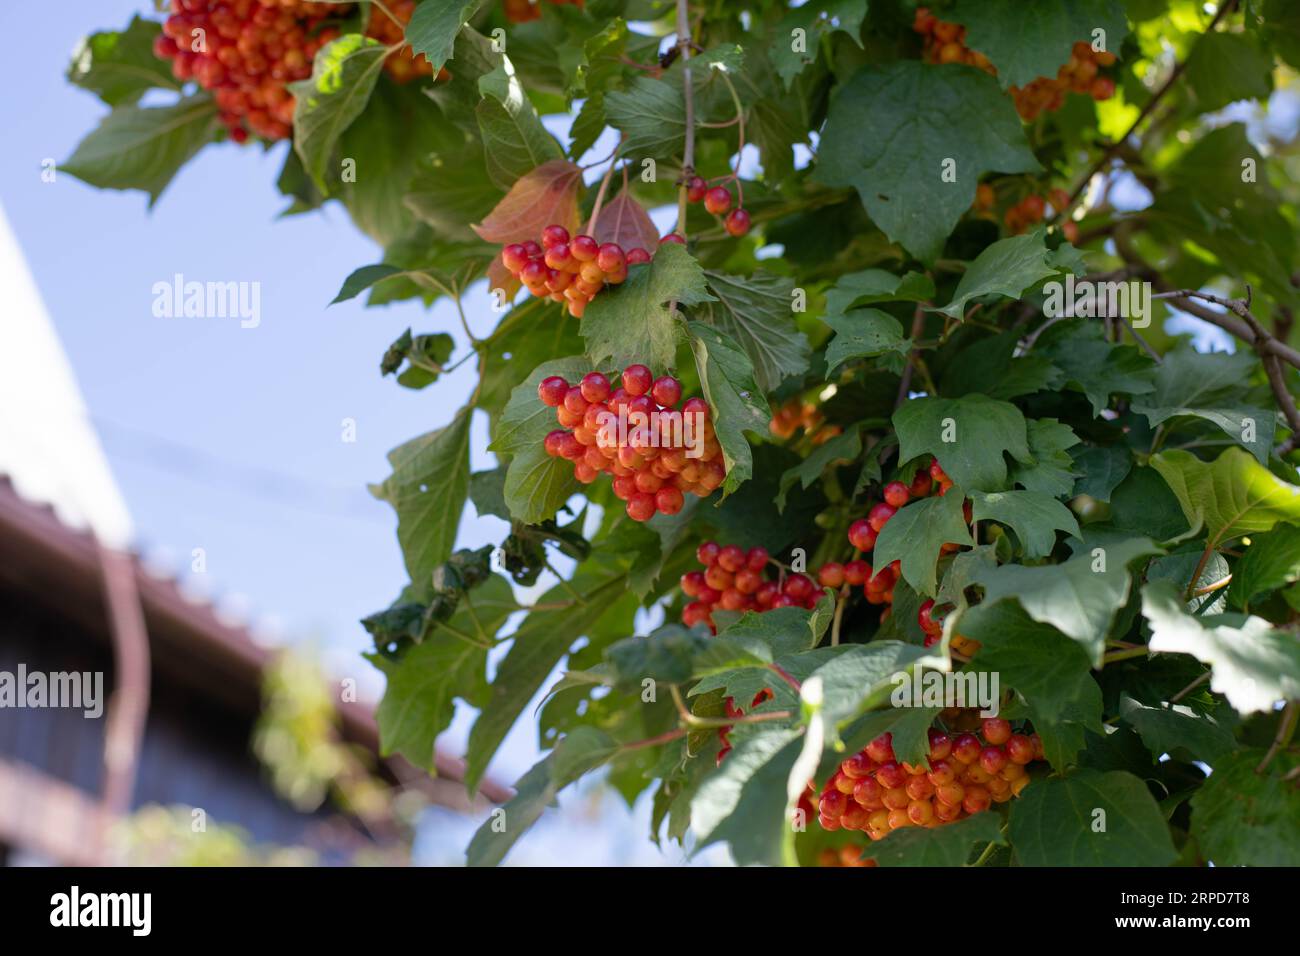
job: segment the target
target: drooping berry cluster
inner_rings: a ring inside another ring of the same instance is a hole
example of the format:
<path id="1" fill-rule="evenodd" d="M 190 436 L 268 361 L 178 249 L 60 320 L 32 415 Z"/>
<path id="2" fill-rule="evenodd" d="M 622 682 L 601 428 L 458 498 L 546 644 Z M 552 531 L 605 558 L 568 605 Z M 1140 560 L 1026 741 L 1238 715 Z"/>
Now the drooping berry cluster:
<path id="1" fill-rule="evenodd" d="M 724 217 L 723 225 L 728 234 L 734 237 L 744 236 L 749 230 L 751 223 L 751 217 L 748 211 L 739 206 L 732 208 L 733 198 L 731 191 L 724 185 L 710 187 L 705 179 L 697 175 L 693 175 L 686 180 L 687 200 L 693 203 L 703 202 L 706 210 L 712 215 Z"/>
<path id="2" fill-rule="evenodd" d="M 639 246 L 626 251 L 616 243 L 599 243 L 590 235 L 577 235 L 571 239 L 568 230 L 563 226 L 552 224 L 543 229 L 540 244 L 533 241 L 508 244 L 501 249 L 502 264 L 536 297 L 566 303 L 570 315 L 581 318 L 589 301 L 607 285 L 621 284 L 627 279 L 629 266 L 650 262 L 651 252 Z M 682 241 L 680 236 L 671 234 L 660 240 L 660 244 Z"/>
<path id="3" fill-rule="evenodd" d="M 1063 213 L 1070 205 L 1070 195 L 1064 190 L 1058 187 L 1050 190 L 1046 198 L 1036 194 L 1027 195 L 1009 207 L 1004 215 L 1004 223 L 1008 232 L 1019 235 L 1045 219 L 1049 206 L 1057 214 Z M 995 192 L 989 183 L 980 183 L 977 188 L 976 199 L 972 207 L 982 214 L 992 214 L 996 203 Z M 1061 223 L 1062 232 L 1067 241 L 1074 242 L 1078 237 L 1078 228 L 1075 222 L 1067 220 Z"/>
<path id="4" fill-rule="evenodd" d="M 870 858 L 862 859 L 861 855 L 863 848 L 857 845 L 846 845 L 839 848 L 823 848 L 818 857 L 818 865 L 822 867 L 877 867 L 876 861 Z"/>
<path id="5" fill-rule="evenodd" d="M 544 441 L 547 454 L 573 461 L 575 478 L 588 485 L 604 472 L 613 475 L 613 492 L 626 503 L 626 514 L 635 521 L 647 521 L 657 512 L 671 515 L 680 512 L 687 492 L 705 498 L 724 482 L 726 471 L 721 448 L 711 422 L 708 402 L 695 396 L 680 404 L 683 389 L 679 380 L 667 375 L 656 378 L 648 367 L 634 363 L 623 370 L 620 385 L 615 389 L 606 375 L 595 370 L 573 386 L 560 376 L 545 377 L 537 386 L 540 400 L 554 409 L 561 428 L 549 433 Z"/>
<path id="6" fill-rule="evenodd" d="M 1108 51 L 1095 51 L 1088 43 L 1080 41 L 1074 44 L 1071 57 L 1059 70 L 1056 77 L 1038 77 L 1024 87 L 1010 87 L 1017 111 L 1025 121 L 1031 121 L 1043 112 L 1061 109 L 1068 91 L 1088 95 L 1099 101 L 1109 99 L 1116 92 L 1113 78 L 1100 73 L 1100 69 L 1112 66 L 1116 61 L 1115 55 Z M 996 69 L 985 55 L 965 45 L 966 28 L 958 24 L 939 20 L 925 7 L 917 8 L 913 29 L 925 38 L 925 55 L 933 63 L 965 63 L 996 76 Z"/>
<path id="7" fill-rule="evenodd" d="M 243 143 L 251 133 L 271 142 L 291 136 L 295 101 L 287 85 L 310 77 L 316 51 L 340 36 L 341 17 L 351 12 L 351 5 L 303 0 L 172 0 L 170 14 L 153 46 L 156 56 L 171 61 L 173 75 L 182 82 L 192 80 L 214 93 L 220 117 L 234 141 Z M 367 34 L 389 44 L 401 42 L 404 25 L 414 10 L 416 0 L 396 0 L 386 5 L 399 24 L 377 6 L 371 10 Z M 416 59 L 408 46 L 389 55 L 384 68 L 398 81 L 432 74 L 431 64 L 422 56 Z"/>
<path id="8" fill-rule="evenodd" d="M 783 404 L 774 414 L 769 425 L 770 431 L 778 438 L 789 439 L 801 428 L 814 445 L 819 445 L 842 433 L 842 428 L 837 425 L 827 424 L 818 406 L 796 397 Z"/>
<path id="9" fill-rule="evenodd" d="M 1010 723 L 1000 717 L 982 720 L 982 738 L 969 732 L 952 737 L 938 729 L 930 730 L 928 761 L 918 766 L 897 761 L 890 733 L 883 734 L 858 753 L 845 760 L 823 787 L 818 803 L 819 822 L 825 830 L 845 829 L 865 832 L 873 840 L 879 840 L 893 830 L 911 826 L 932 827 L 954 822 L 1016 797 L 1030 782 L 1026 766 L 1043 756 L 1039 736 L 1014 733 Z"/>

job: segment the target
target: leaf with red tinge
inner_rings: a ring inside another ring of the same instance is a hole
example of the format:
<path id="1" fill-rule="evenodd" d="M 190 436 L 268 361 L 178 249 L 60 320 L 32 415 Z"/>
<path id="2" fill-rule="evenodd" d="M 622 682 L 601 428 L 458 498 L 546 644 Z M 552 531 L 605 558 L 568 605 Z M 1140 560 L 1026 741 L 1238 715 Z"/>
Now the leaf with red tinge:
<path id="1" fill-rule="evenodd" d="M 546 225 L 559 224 L 574 233 L 579 227 L 578 191 L 581 185 L 581 170 L 575 164 L 562 160 L 553 160 L 539 166 L 518 179 L 505 196 L 481 223 L 471 228 L 485 241 L 503 244 L 530 240 L 537 241 Z"/>
<path id="2" fill-rule="evenodd" d="M 593 229 L 593 237 L 600 243 L 618 243 L 625 251 L 639 247 L 651 252 L 657 248 L 659 237 L 658 229 L 644 208 L 624 189 L 620 194 L 602 208 Z"/>
<path id="3" fill-rule="evenodd" d="M 489 290 L 494 294 L 499 289 L 503 291 L 504 302 L 513 302 L 522 284 L 519 278 L 505 266 L 499 253 L 489 265 L 486 272 Z"/>

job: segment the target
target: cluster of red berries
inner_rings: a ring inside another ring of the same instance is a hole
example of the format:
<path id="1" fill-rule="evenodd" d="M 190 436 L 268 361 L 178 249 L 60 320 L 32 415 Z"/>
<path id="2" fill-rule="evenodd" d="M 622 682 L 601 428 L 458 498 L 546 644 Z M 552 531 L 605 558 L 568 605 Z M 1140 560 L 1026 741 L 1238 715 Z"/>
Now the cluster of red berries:
<path id="1" fill-rule="evenodd" d="M 596 370 L 585 375 L 576 386 L 559 376 L 546 377 L 537 386 L 540 400 L 554 409 L 561 428 L 547 434 L 544 447 L 548 454 L 573 461 L 575 478 L 588 485 L 603 472 L 612 474 L 614 495 L 626 502 L 626 514 L 633 520 L 644 523 L 657 512 L 673 515 L 682 509 L 686 492 L 705 498 L 723 483 L 726 473 L 721 447 L 711 422 L 708 402 L 694 396 L 675 409 L 682 396 L 681 382 L 669 375 L 656 378 L 648 367 L 634 363 L 623 370 L 619 387 L 614 388 L 608 376 Z M 696 445 L 699 454 L 692 457 L 690 445 Z"/>
<path id="2" fill-rule="evenodd" d="M 791 438 L 801 427 L 814 445 L 819 445 L 842 433 L 840 425 L 827 425 L 820 410 L 815 404 L 806 402 L 797 397 L 788 401 L 775 412 L 769 426 L 771 433 L 779 438 L 786 439 Z"/>
<path id="3" fill-rule="evenodd" d="M 171 62 L 173 75 L 182 82 L 192 80 L 214 93 L 221 119 L 235 142 L 244 143 L 251 132 L 271 142 L 291 136 L 295 102 L 287 84 L 309 78 L 317 51 L 340 36 L 339 19 L 351 6 L 305 0 L 171 0 L 171 12 L 154 44 L 154 55 Z M 372 9 L 367 34 L 390 44 L 401 41 L 404 24 L 414 10 L 416 0 L 395 0 L 387 6 L 402 23 L 395 23 L 377 7 Z M 431 65 L 421 56 L 417 62 L 410 47 L 390 55 L 384 68 L 399 81 L 432 73 Z"/>
<path id="4" fill-rule="evenodd" d="M 626 251 L 617 243 L 599 243 L 590 235 L 578 235 L 572 238 L 564 226 L 553 224 L 542 229 L 541 244 L 531 241 L 505 245 L 501 252 L 502 264 L 536 297 L 566 303 L 570 315 L 581 318 L 589 301 L 607 285 L 618 285 L 627 279 L 629 266 L 649 262 L 652 254 L 639 246 Z M 660 244 L 685 241 L 678 234 L 670 234 L 660 240 Z"/>
<path id="5" fill-rule="evenodd" d="M 760 612 L 779 607 L 814 607 L 822 592 L 806 574 L 792 573 L 774 581 L 764 575 L 770 563 L 769 553 L 760 546 L 746 551 L 736 545 L 721 546 L 713 541 L 705 541 L 697 548 L 696 557 L 705 570 L 689 571 L 680 578 L 680 586 L 685 595 L 695 599 L 683 607 L 682 620 L 688 627 L 704 622 L 716 633 L 711 614 L 717 608 L 740 612 L 751 610 Z"/>
<path id="6" fill-rule="evenodd" d="M 729 725 L 718 729 L 718 735 L 722 745 L 716 757 L 716 763 L 719 767 L 722 761 L 732 748 L 729 737 L 733 726 Z M 725 707 L 727 718 L 735 719 L 745 716 L 745 711 L 735 705 L 733 697 L 727 697 L 725 701 Z M 768 700 L 772 699 L 774 695 L 770 689 L 764 687 L 754 697 L 751 703 L 751 710 Z"/>
<path id="7" fill-rule="evenodd" d="M 1063 189 L 1057 187 L 1050 190 L 1046 198 L 1036 194 L 1027 195 L 1009 208 L 1004 215 L 1004 223 L 1008 232 L 1019 235 L 1046 218 L 1049 202 L 1052 210 L 1059 214 L 1070 206 L 1070 195 Z M 981 213 L 992 213 L 996 202 L 996 196 L 991 184 L 982 183 L 977 186 L 976 198 L 973 207 Z M 1062 232 L 1067 241 L 1074 242 L 1078 237 L 1078 228 L 1075 222 L 1066 219 L 1061 225 Z"/>
<path id="8" fill-rule="evenodd" d="M 873 858 L 861 859 L 862 847 L 855 845 L 846 845 L 839 848 L 825 848 L 819 852 L 818 865 L 822 867 L 874 867 L 878 865 Z"/>
<path id="9" fill-rule="evenodd" d="M 1009 88 L 1018 112 L 1024 120 L 1031 121 L 1044 111 L 1054 111 L 1062 107 L 1067 92 L 1086 94 L 1099 101 L 1109 99 L 1115 93 L 1115 81 L 1108 76 L 1098 73 L 1101 68 L 1112 66 L 1117 61 L 1114 53 L 1094 51 L 1088 43 L 1080 41 L 1073 45 L 1071 59 L 1060 68 L 1056 77 L 1038 77 L 1026 86 Z M 913 29 L 925 38 L 925 54 L 932 63 L 967 63 L 995 76 L 997 71 L 985 55 L 964 45 L 966 27 L 937 19 L 926 7 L 917 8 Z"/>
<path id="10" fill-rule="evenodd" d="M 844 829 L 865 832 L 873 840 L 881 839 L 893 830 L 911 826 L 932 827 L 954 822 L 1016 797 L 1030 781 L 1026 766 L 1044 756 L 1039 736 L 1014 733 L 1011 724 L 1001 717 L 982 720 L 981 737 L 968 732 L 952 737 L 937 729 L 930 729 L 927 763 L 913 766 L 896 760 L 890 733 L 882 734 L 861 751 L 845 760 L 823 787 L 818 802 L 819 823 L 826 830 Z"/>
<path id="11" fill-rule="evenodd" d="M 504 0 L 503 9 L 507 20 L 512 23 L 522 23 L 537 19 L 542 16 L 542 9 L 540 0 Z M 561 6 L 570 3 L 580 8 L 584 8 L 585 0 L 547 0 L 553 5 Z"/>
<path id="12" fill-rule="evenodd" d="M 734 237 L 744 236 L 749 231 L 751 223 L 750 213 L 740 207 L 732 208 L 733 197 L 731 192 L 727 187 L 720 185 L 710 188 L 706 180 L 697 175 L 692 175 L 686 180 L 687 200 L 694 203 L 703 202 L 706 210 L 711 214 L 717 216 L 724 216 L 723 225 L 728 234 Z"/>
<path id="13" fill-rule="evenodd" d="M 414 12 L 417 0 L 388 0 L 383 10 L 379 4 L 372 5 L 365 34 L 388 46 L 403 43 L 405 38 L 405 27 Z M 384 70 L 397 82 L 404 83 L 414 79 L 433 76 L 433 66 L 423 54 L 416 55 L 411 45 L 405 45 L 385 59 Z M 443 81 L 451 78 L 446 68 L 439 71 L 438 80 Z"/>

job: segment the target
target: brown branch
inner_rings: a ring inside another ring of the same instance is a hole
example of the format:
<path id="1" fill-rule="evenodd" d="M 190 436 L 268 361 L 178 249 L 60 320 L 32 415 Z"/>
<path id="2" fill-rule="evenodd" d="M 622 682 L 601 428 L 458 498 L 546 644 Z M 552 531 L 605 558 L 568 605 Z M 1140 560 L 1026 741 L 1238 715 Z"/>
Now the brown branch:
<path id="1" fill-rule="evenodd" d="M 911 384 L 914 368 L 919 359 L 919 351 L 914 348 L 909 352 L 907 364 L 902 375 L 895 403 L 895 409 L 899 408 L 907 399 Z M 918 303 L 915 309 L 910 334 L 913 341 L 919 339 L 924 329 L 925 303 Z"/>

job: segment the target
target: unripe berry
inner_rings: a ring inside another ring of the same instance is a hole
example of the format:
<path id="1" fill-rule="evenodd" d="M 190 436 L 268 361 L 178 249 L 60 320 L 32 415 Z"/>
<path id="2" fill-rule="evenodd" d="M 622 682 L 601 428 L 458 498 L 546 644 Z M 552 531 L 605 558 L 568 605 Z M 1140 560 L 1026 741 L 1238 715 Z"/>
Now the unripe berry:
<path id="1" fill-rule="evenodd" d="M 582 263 L 592 262 L 598 257 L 599 245 L 592 236 L 584 235 L 575 236 L 569 246 L 570 253 L 575 260 Z"/>
<path id="2" fill-rule="evenodd" d="M 560 406 L 569 390 L 568 383 L 561 376 L 550 376 L 542 380 L 537 387 L 540 400 L 549 407 L 556 407 Z"/>
<path id="3" fill-rule="evenodd" d="M 626 268 L 626 256 L 620 245 L 613 243 L 607 243 L 600 246 L 597 255 L 596 264 L 605 274 L 616 273 Z"/>
<path id="4" fill-rule="evenodd" d="M 704 198 L 705 207 L 708 212 L 714 215 L 721 215 L 727 212 L 731 205 L 732 199 L 731 192 L 724 186 L 717 186 L 708 190 Z"/>

